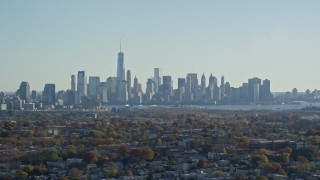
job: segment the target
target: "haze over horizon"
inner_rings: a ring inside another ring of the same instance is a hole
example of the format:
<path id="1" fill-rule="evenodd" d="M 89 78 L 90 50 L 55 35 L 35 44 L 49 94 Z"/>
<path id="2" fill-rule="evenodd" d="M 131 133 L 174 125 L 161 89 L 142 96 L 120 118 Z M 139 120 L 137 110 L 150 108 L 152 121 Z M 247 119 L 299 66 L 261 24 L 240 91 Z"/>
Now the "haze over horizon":
<path id="1" fill-rule="evenodd" d="M 291 91 L 295 86 L 300 91 L 320 89 L 320 36 L 319 11 L 320 1 L 313 0 L 307 1 L 272 0 L 268 1 L 193 1 L 189 0 L 165 1 L 96 1 L 92 2 L 75 0 L 65 1 L 12 1 L 0 1 L 0 58 L 1 64 L 0 77 L 0 91 L 16 91 L 22 81 L 29 81 L 32 90 L 42 91 L 45 83 L 56 83 L 57 90 L 70 89 L 70 75 L 77 74 L 78 70 L 85 70 L 88 76 L 100 76 L 102 81 L 111 76 L 116 76 L 117 64 L 117 54 L 119 50 L 119 42 L 121 38 L 125 69 L 130 70 L 133 77 L 137 76 L 144 87 L 146 82 L 153 74 L 153 68 L 158 67 L 163 68 L 163 75 L 171 75 L 176 89 L 177 78 L 186 77 L 187 73 L 193 72 L 198 73 L 198 79 L 204 72 L 207 79 L 211 73 L 219 79 L 223 74 L 231 86 L 238 87 L 249 78 L 256 77 L 271 80 L 271 91 L 276 92 Z"/>

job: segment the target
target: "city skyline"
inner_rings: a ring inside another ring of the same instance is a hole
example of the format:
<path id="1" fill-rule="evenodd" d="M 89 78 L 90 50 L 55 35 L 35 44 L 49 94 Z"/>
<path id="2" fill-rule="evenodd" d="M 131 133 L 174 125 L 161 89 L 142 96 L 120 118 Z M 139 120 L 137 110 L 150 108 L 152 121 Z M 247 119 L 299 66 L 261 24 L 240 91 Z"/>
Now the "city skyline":
<path id="1" fill-rule="evenodd" d="M 144 1 L 132 2 L 123 1 L 87 3 L 83 1 L 55 2 L 39 2 L 33 1 L 23 2 L 12 1 L 0 3 L 0 21 L 2 25 L 0 36 L 0 48 L 1 72 L 0 91 L 16 91 L 21 81 L 28 81 L 32 90 L 42 91 L 44 84 L 52 83 L 56 84 L 56 90 L 70 89 L 70 75 L 74 74 L 79 70 L 85 70 L 89 76 L 100 76 L 103 82 L 110 76 L 115 77 L 117 73 L 117 54 L 119 50 L 119 40 L 122 39 L 122 50 L 125 54 L 124 70 L 131 70 L 132 80 L 136 75 L 144 87 L 148 78 L 152 78 L 154 68 L 159 67 L 163 69 L 163 76 L 171 75 L 174 82 L 174 87 L 177 87 L 177 79 L 191 72 L 205 74 L 207 78 L 211 73 L 217 77 L 225 76 L 225 81 L 237 87 L 248 78 L 257 77 L 267 78 L 272 80 L 272 92 L 289 91 L 296 87 L 300 92 L 309 89 L 319 89 L 319 52 L 318 48 L 320 40 L 319 32 L 320 26 L 317 20 L 320 14 L 317 10 L 320 4 L 317 0 L 306 3 L 295 1 L 282 1 L 254 2 L 250 1 L 234 2 L 215 2 L 205 1 L 201 3 L 190 1 L 170 2 L 170 6 L 163 2 L 148 2 Z"/>

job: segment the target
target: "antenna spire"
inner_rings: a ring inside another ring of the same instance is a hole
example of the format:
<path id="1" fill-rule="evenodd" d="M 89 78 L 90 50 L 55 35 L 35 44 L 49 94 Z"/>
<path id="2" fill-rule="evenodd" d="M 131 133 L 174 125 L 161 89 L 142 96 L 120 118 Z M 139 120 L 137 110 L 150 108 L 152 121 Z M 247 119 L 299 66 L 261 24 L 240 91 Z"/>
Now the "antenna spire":
<path id="1" fill-rule="evenodd" d="M 120 41 L 120 53 L 122 49 L 121 44 L 121 38 Z"/>

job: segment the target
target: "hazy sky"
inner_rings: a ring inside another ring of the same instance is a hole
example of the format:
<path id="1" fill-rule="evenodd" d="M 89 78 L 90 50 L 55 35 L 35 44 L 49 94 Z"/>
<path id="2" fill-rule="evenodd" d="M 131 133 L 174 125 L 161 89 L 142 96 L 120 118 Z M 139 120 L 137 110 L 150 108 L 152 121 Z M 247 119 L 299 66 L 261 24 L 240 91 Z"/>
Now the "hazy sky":
<path id="1" fill-rule="evenodd" d="M 146 0 L 82 1 L 78 0 L 32 1 L 1 0 L 0 5 L 0 91 L 13 91 L 17 90 L 21 81 L 29 81 L 31 89 L 42 90 L 45 83 L 55 83 L 57 90 L 70 88 L 70 74 L 76 74 L 78 70 L 86 70 L 88 76 L 101 76 L 102 81 L 111 76 L 116 76 L 116 65 L 120 37 L 122 41 L 122 48 L 125 55 L 125 68 L 132 70 L 132 76 L 136 75 L 144 86 L 148 78 L 152 76 L 154 67 L 162 67 L 165 75 L 172 75 L 176 87 L 177 77 L 184 77 L 189 72 L 197 72 L 199 77 L 204 72 L 207 77 L 212 73 L 220 79 L 221 74 L 230 82 L 232 86 L 238 87 L 249 78 L 256 76 L 263 79 L 267 78 L 271 80 L 272 91 L 286 91 L 296 87 L 300 90 L 320 88 L 320 0 L 303 1 L 299 0 L 270 0 L 266 1 L 210 0 L 170 0 L 154 1 Z"/>

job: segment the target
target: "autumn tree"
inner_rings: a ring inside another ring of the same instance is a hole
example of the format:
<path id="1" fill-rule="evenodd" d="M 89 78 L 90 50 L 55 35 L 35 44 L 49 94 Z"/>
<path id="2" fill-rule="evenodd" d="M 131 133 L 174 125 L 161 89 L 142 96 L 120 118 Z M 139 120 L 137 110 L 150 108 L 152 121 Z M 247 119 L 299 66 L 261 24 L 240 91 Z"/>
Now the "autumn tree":
<path id="1" fill-rule="evenodd" d="M 89 151 L 84 154 L 84 160 L 88 163 L 96 163 L 98 161 L 99 155 L 98 151 L 96 150 L 91 150 L 93 151 Z"/>
<path id="2" fill-rule="evenodd" d="M 109 163 L 108 163 L 106 167 L 105 166 L 104 170 L 107 174 L 108 177 L 113 177 L 117 175 L 118 173 L 118 169 L 116 165 L 117 164 L 115 164 L 111 162 Z"/>
<path id="3" fill-rule="evenodd" d="M 247 178 L 246 174 L 243 172 L 236 172 L 235 175 L 235 180 L 246 180 Z"/>
<path id="4" fill-rule="evenodd" d="M 142 147 L 140 148 L 136 148 L 131 150 L 130 153 L 130 158 L 131 160 L 140 162 L 141 161 L 150 161 L 154 158 L 154 154 L 153 150 L 149 147 Z"/>
<path id="5" fill-rule="evenodd" d="M 268 163 L 268 159 L 266 155 L 259 154 L 255 154 L 254 156 L 253 154 L 252 161 L 252 162 L 254 166 L 258 166 L 259 164 L 259 162 L 266 163 Z"/>
<path id="6" fill-rule="evenodd" d="M 69 178 L 72 180 L 80 180 L 82 175 L 82 174 L 80 170 L 76 168 L 72 168 L 69 172 Z"/>

